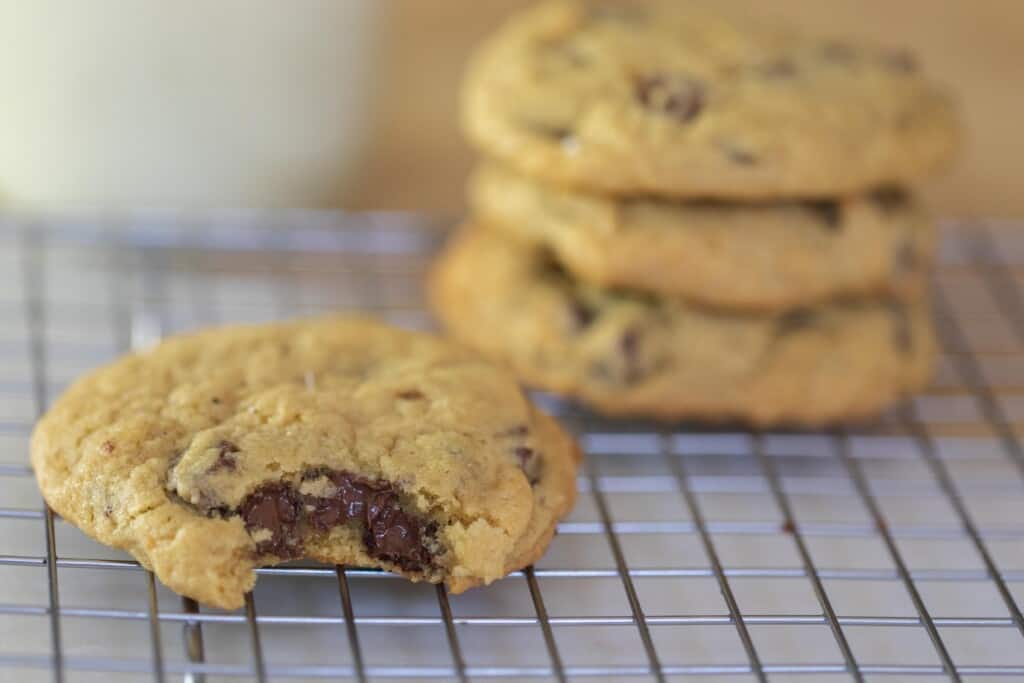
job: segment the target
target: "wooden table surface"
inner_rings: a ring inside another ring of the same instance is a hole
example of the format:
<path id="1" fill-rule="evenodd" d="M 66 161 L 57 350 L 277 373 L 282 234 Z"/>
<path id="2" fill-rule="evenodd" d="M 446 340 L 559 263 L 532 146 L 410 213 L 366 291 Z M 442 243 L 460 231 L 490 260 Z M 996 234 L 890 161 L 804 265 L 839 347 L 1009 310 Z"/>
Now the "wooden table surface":
<path id="1" fill-rule="evenodd" d="M 770 3 L 747 0 L 719 0 L 730 11 L 767 13 L 829 34 L 866 36 L 913 49 L 933 76 L 956 89 L 968 129 L 968 141 L 955 171 L 926 185 L 926 194 L 936 210 L 948 215 L 1024 217 L 1024 193 L 1018 189 L 1024 153 L 1021 130 L 1024 120 L 1024 0 L 774 0 Z M 381 208 L 456 211 L 462 206 L 462 183 L 473 157 L 456 130 L 456 93 L 463 63 L 476 41 L 516 8 L 529 4 L 526 0 L 379 0 L 381 12 L 374 58 L 375 96 L 372 105 L 375 121 L 361 169 L 343 203 L 354 208 Z"/>

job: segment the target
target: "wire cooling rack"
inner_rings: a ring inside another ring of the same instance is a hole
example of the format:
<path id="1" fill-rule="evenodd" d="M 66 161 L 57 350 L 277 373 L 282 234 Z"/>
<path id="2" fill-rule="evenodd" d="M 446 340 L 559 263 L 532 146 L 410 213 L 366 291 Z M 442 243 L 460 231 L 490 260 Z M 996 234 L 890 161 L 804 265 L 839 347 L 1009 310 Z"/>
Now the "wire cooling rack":
<path id="1" fill-rule="evenodd" d="M 745 432 L 604 421 L 543 395 L 540 400 L 579 433 L 589 456 L 579 479 L 580 501 L 538 566 L 461 597 L 368 570 L 297 564 L 265 569 L 244 610 L 227 612 L 205 608 L 169 592 L 127 556 L 94 543 L 44 508 L 28 467 L 27 440 L 34 419 L 73 377 L 102 361 L 176 331 L 226 321 L 253 321 L 359 308 L 412 328 L 430 325 L 422 306 L 421 277 L 439 237 L 414 216 L 289 213 L 169 214 L 0 222 L 0 680 L 137 681 L 307 680 L 582 681 L 873 681 L 1024 680 L 1024 462 L 1019 433 L 1024 424 L 1024 235 L 999 222 L 946 227 L 936 285 L 936 309 L 944 350 L 933 388 L 870 426 L 818 433 Z"/>

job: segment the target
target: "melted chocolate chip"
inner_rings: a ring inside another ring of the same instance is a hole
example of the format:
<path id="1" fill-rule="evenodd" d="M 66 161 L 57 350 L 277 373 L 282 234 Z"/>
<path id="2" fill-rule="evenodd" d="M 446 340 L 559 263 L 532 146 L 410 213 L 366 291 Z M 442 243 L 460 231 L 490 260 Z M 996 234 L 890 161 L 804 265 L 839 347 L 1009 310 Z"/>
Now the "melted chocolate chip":
<path id="1" fill-rule="evenodd" d="M 299 557 L 302 553 L 302 541 L 310 528 L 323 533 L 340 524 L 357 523 L 363 530 L 363 541 L 368 554 L 372 557 L 393 563 L 408 571 L 419 571 L 433 565 L 433 555 L 426 545 L 428 539 L 436 534 L 437 526 L 402 510 L 397 490 L 387 481 L 370 479 L 347 472 L 320 468 L 306 472 L 302 478 L 305 482 L 327 477 L 335 490 L 328 496 L 303 495 L 287 484 L 276 482 L 263 485 L 245 499 L 239 508 L 249 533 L 257 537 L 270 531 L 270 538 L 257 541 L 257 552 L 285 558 Z"/>
<path id="2" fill-rule="evenodd" d="M 235 454 L 240 452 L 240 448 L 235 444 L 226 440 L 221 440 L 217 445 L 218 455 L 217 459 L 208 471 L 212 472 L 222 470 L 227 470 L 234 471 L 237 466 L 237 462 Z"/>
<path id="3" fill-rule="evenodd" d="M 893 345 L 899 352 L 908 353 L 912 350 L 913 343 L 911 325 L 909 316 L 905 307 L 899 304 L 890 305 L 890 313 L 892 320 L 893 327 L 892 334 Z"/>
<path id="4" fill-rule="evenodd" d="M 423 544 L 423 536 L 436 534 L 436 525 L 429 524 L 422 528 L 419 521 L 401 510 L 394 499 L 394 494 L 379 494 L 368 504 L 366 519 L 367 525 L 363 539 L 369 554 L 373 557 L 394 563 L 408 571 L 419 571 L 432 564 L 432 554 Z"/>
<path id="5" fill-rule="evenodd" d="M 398 398 L 404 400 L 420 400 L 426 397 L 421 391 L 413 389 L 414 390 L 407 390 L 399 392 L 397 395 Z"/>
<path id="6" fill-rule="evenodd" d="M 824 224 L 825 227 L 830 230 L 838 230 L 841 226 L 841 212 L 838 203 L 833 201 L 816 201 L 807 204 L 808 208 L 815 213 Z"/>
<path id="7" fill-rule="evenodd" d="M 636 82 L 635 93 L 639 102 L 648 110 L 668 116 L 680 122 L 688 122 L 694 119 L 703 109 L 705 102 L 705 86 L 699 81 L 685 74 L 653 74 L 641 78 Z"/>
<path id="8" fill-rule="evenodd" d="M 892 72 L 902 74 L 909 74 L 914 73 L 918 70 L 916 58 L 910 53 L 904 50 L 897 50 L 885 54 L 882 59 L 882 63 Z"/>
<path id="9" fill-rule="evenodd" d="M 293 558 L 301 555 L 301 539 L 298 527 L 302 518 L 299 496 L 293 488 L 285 484 L 276 482 L 263 485 L 247 496 L 239 507 L 239 511 L 250 534 L 261 536 L 256 545 L 257 554 L 272 555 L 282 558 Z M 262 538 L 268 531 L 271 538 Z"/>

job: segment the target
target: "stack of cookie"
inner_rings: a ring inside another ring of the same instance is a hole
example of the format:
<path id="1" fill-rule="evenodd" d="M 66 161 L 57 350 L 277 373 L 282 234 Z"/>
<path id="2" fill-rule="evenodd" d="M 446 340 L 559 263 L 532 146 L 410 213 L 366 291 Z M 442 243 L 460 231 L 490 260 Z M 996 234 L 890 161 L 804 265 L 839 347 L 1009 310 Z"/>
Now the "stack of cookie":
<path id="1" fill-rule="evenodd" d="M 580 398 L 603 412 L 664 418 L 734 419 L 759 424 L 814 424 L 867 417 L 927 382 L 935 349 L 925 292 L 934 239 L 931 225 L 908 191 L 910 184 L 947 164 L 957 144 L 958 126 L 952 103 L 905 52 L 803 36 L 784 29 L 728 19 L 679 1 L 619 4 L 562 1 L 545 3 L 516 18 L 484 45 L 471 66 L 464 92 L 464 126 L 472 142 L 487 156 L 469 185 L 473 219 L 454 239 L 431 275 L 433 305 L 453 335 L 506 362 L 534 386 Z"/>

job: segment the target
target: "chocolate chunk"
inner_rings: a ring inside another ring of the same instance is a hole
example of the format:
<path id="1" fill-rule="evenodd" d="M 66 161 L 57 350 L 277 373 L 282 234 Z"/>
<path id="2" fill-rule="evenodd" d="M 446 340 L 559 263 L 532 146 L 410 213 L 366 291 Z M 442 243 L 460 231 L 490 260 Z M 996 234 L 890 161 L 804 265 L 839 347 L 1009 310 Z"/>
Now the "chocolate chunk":
<path id="1" fill-rule="evenodd" d="M 235 454 L 240 452 L 240 448 L 235 444 L 226 440 L 222 440 L 217 444 L 218 454 L 218 458 L 210 468 L 208 472 L 213 472 L 221 470 L 227 470 L 234 471 L 237 466 L 237 462 Z"/>
<path id="2" fill-rule="evenodd" d="M 807 328 L 813 325 L 815 317 L 814 312 L 806 309 L 798 309 L 786 313 L 779 318 L 777 324 L 777 334 L 781 336 Z"/>
<path id="3" fill-rule="evenodd" d="M 326 496 L 300 494 L 294 487 L 282 482 L 273 482 L 262 485 L 244 499 L 238 509 L 250 534 L 257 538 L 256 553 L 286 559 L 302 556 L 304 536 L 312 529 L 325 533 L 340 524 L 357 523 L 363 530 L 363 541 L 370 556 L 393 563 L 408 571 L 418 571 L 434 566 L 434 555 L 426 544 L 437 533 L 437 525 L 402 510 L 397 490 L 388 481 L 368 479 L 349 472 L 318 468 L 305 472 L 302 479 L 306 481 L 327 478 L 334 487 L 334 492 Z M 207 513 L 227 516 L 228 510 L 210 505 Z"/>
<path id="4" fill-rule="evenodd" d="M 831 201 L 816 201 L 807 203 L 809 209 L 818 215 L 819 219 L 823 222 L 825 227 L 830 230 L 838 230 L 841 226 L 841 211 L 837 202 Z"/>
<path id="5" fill-rule="evenodd" d="M 399 507 L 397 495 L 388 488 L 377 493 L 365 501 L 365 521 L 366 527 L 363 538 L 369 554 L 373 557 L 394 563 L 409 571 L 418 571 L 432 564 L 432 555 L 424 544 L 424 535 L 433 533 L 428 529 L 422 529 L 419 521 Z"/>
<path id="6" fill-rule="evenodd" d="M 383 480 L 373 480 L 347 472 L 319 470 L 316 476 L 327 476 L 338 490 L 330 497 L 305 496 L 304 501 L 311 525 L 322 531 L 346 522 L 357 522 L 364 528 L 363 540 L 369 554 L 373 557 L 394 563 L 408 571 L 418 571 L 433 565 L 433 556 L 425 545 L 427 538 L 436 532 L 436 527 L 402 510 L 397 492 L 391 484 Z"/>
<path id="7" fill-rule="evenodd" d="M 857 52 L 852 46 L 846 43 L 836 41 L 832 41 L 824 44 L 821 48 L 820 53 L 823 58 L 830 62 L 838 64 L 848 64 L 853 62 L 857 57 Z"/>
<path id="8" fill-rule="evenodd" d="M 399 392 L 397 395 L 398 398 L 404 400 L 420 400 L 426 397 L 421 391 L 413 389 L 414 390 L 407 390 Z"/>
<path id="9" fill-rule="evenodd" d="M 906 198 L 905 193 L 897 188 L 882 188 L 870 193 L 870 200 L 880 209 L 885 212 L 891 212 L 899 208 L 905 204 Z"/>
<path id="10" fill-rule="evenodd" d="M 239 512 L 250 535 L 261 536 L 256 545 L 257 554 L 272 555 L 282 558 L 292 558 L 300 556 L 302 551 L 301 539 L 298 530 L 301 519 L 301 509 L 299 497 L 295 490 L 286 484 L 273 482 L 261 486 L 245 498 L 239 508 Z M 266 532 L 270 532 L 270 538 L 261 538 Z"/>
<path id="11" fill-rule="evenodd" d="M 885 54 L 882 59 L 882 63 L 892 72 L 902 74 L 911 74 L 916 72 L 918 68 L 916 59 L 910 52 L 903 50 L 895 50 Z"/>
<path id="12" fill-rule="evenodd" d="M 913 344 L 911 325 L 910 319 L 906 309 L 903 305 L 897 304 L 890 305 L 890 313 L 893 325 L 892 338 L 894 347 L 900 352 L 904 353 L 908 353 L 912 350 Z"/>
<path id="13" fill-rule="evenodd" d="M 776 79 L 792 78 L 797 74 L 797 70 L 796 66 L 792 61 L 785 59 L 780 59 L 756 65 L 753 70 L 757 75 L 767 78 Z"/>
<path id="14" fill-rule="evenodd" d="M 637 79 L 635 90 L 637 99 L 648 110 L 669 116 L 680 122 L 689 122 L 699 114 L 705 105 L 705 86 L 699 81 L 685 74 L 654 74 Z"/>

